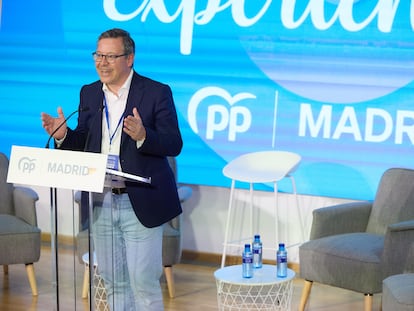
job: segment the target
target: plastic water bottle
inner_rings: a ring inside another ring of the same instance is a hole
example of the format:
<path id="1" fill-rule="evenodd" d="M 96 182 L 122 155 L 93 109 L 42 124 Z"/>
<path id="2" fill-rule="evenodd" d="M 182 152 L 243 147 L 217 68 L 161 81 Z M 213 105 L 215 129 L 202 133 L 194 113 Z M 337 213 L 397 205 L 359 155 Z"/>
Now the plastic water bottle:
<path id="1" fill-rule="evenodd" d="M 252 255 L 250 244 L 245 244 L 245 247 L 242 256 L 242 276 L 245 278 L 249 278 L 253 277 L 253 253 Z"/>
<path id="2" fill-rule="evenodd" d="M 252 244 L 253 258 L 253 267 L 256 268 L 261 268 L 262 266 L 262 243 L 260 239 L 260 234 L 259 236 L 258 234 L 254 236 L 254 239 Z"/>
<path id="3" fill-rule="evenodd" d="M 277 277 L 283 278 L 287 277 L 287 265 L 288 261 L 287 260 L 287 252 L 285 248 L 285 244 L 284 243 L 280 243 L 279 246 L 279 248 L 277 252 Z"/>

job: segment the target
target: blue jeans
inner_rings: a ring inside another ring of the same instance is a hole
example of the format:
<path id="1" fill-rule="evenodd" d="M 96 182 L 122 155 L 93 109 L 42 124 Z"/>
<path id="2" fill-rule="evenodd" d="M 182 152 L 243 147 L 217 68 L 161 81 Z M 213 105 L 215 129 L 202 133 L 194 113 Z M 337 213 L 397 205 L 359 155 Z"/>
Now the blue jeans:
<path id="1" fill-rule="evenodd" d="M 93 223 L 92 229 L 99 273 L 104 280 L 107 293 L 107 299 L 112 311 L 159 311 L 164 310 L 162 293 L 160 285 L 160 279 L 162 272 L 162 227 L 148 228 L 141 224 L 135 214 L 127 194 L 117 195 L 107 192 L 102 197 L 94 208 Z"/>

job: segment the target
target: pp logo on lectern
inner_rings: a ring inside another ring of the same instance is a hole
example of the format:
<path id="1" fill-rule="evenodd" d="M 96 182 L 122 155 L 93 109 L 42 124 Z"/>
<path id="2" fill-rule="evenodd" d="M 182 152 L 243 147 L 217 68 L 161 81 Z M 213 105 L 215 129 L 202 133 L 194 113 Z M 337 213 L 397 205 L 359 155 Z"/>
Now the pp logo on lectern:
<path id="1" fill-rule="evenodd" d="M 228 141 L 236 141 L 236 134 L 245 132 L 251 127 L 252 117 L 251 111 L 247 107 L 240 105 L 235 105 L 246 99 L 255 99 L 256 95 L 245 92 L 238 93 L 232 96 L 229 92 L 219 87 L 210 86 L 199 90 L 191 97 L 188 107 L 188 118 L 189 124 L 194 133 L 199 134 L 199 129 L 198 122 L 201 116 L 206 116 L 205 125 L 205 136 L 207 140 L 212 140 L 216 132 L 228 131 Z M 205 115 L 197 111 L 201 103 L 210 98 L 214 98 L 217 102 L 212 104 L 208 104 Z"/>
<path id="2" fill-rule="evenodd" d="M 29 174 L 35 169 L 36 165 L 36 159 L 31 159 L 27 157 L 24 157 L 20 159 L 18 163 L 18 168 L 21 172 Z"/>

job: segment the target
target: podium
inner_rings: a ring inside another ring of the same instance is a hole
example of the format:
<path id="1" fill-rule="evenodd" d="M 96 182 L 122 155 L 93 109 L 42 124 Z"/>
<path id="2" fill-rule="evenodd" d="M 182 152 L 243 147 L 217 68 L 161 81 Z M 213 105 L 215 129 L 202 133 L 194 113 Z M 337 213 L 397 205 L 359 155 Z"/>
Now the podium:
<path id="1" fill-rule="evenodd" d="M 55 294 L 54 310 L 60 310 L 60 294 L 58 246 L 58 210 L 57 189 L 65 189 L 73 191 L 83 191 L 89 193 L 88 212 L 89 219 L 93 219 L 93 194 L 97 195 L 103 193 L 105 188 L 105 182 L 114 178 L 118 181 L 131 181 L 150 184 L 151 178 L 137 176 L 113 170 L 107 169 L 108 156 L 104 154 L 74 151 L 16 146 L 12 146 L 8 171 L 7 182 L 25 185 L 34 186 L 46 187 L 50 188 L 50 213 L 51 235 L 52 269 L 52 283 Z M 95 310 L 93 301 L 89 298 L 89 310 Z M 92 245 L 89 241 L 89 254 L 94 253 Z M 92 229 L 89 225 L 89 240 L 92 236 Z M 93 259 L 93 255 L 91 259 L 90 265 L 94 266 Z M 92 288 L 90 283 L 89 293 L 92 293 Z M 76 301 L 80 297 L 74 297 Z M 92 268 L 90 273 L 93 274 Z M 92 274 L 90 278 L 92 281 Z"/>

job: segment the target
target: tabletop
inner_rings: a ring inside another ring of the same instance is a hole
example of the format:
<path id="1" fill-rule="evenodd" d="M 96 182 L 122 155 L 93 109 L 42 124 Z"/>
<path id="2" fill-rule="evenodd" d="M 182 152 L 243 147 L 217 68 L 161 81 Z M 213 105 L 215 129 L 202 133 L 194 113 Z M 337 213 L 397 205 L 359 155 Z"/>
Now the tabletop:
<path id="1" fill-rule="evenodd" d="M 268 285 L 286 282 L 292 280 L 295 276 L 295 272 L 289 268 L 287 271 L 287 277 L 283 278 L 277 277 L 277 272 L 276 265 L 268 265 L 264 264 L 261 268 L 255 268 L 253 271 L 253 278 L 242 278 L 242 265 L 237 265 L 227 266 L 217 270 L 214 273 L 216 280 L 227 283 L 243 285 Z"/>

